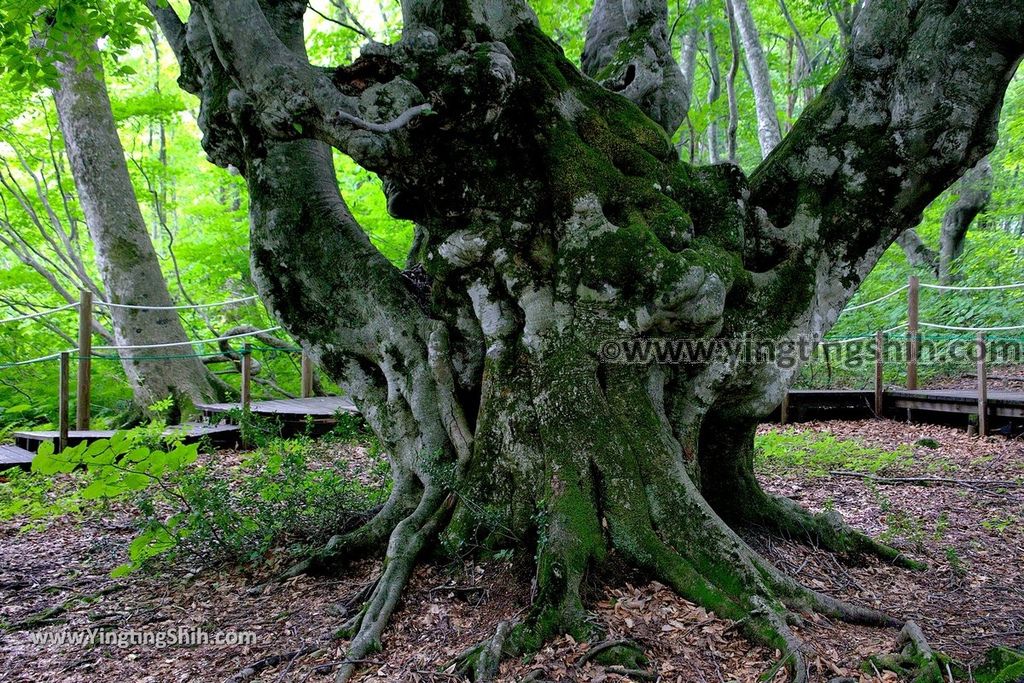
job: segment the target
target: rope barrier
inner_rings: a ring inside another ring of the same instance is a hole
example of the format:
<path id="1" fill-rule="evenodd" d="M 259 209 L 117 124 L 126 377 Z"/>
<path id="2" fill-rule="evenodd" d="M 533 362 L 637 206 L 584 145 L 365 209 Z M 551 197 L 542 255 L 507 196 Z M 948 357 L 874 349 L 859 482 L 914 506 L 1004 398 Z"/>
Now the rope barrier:
<path id="1" fill-rule="evenodd" d="M 846 307 L 842 312 L 845 312 L 862 309 L 874 305 L 890 298 L 900 293 L 909 289 L 909 285 L 904 285 L 874 300 L 860 304 Z"/>
<path id="2" fill-rule="evenodd" d="M 1003 331 L 1024 330 L 1024 325 L 1010 326 L 986 327 L 961 327 L 921 322 L 918 324 L 922 327 L 955 331 L 972 332 L 988 332 Z"/>
<path id="3" fill-rule="evenodd" d="M 13 368 L 11 367 L 24 366 L 56 359 L 60 357 L 60 352 L 28 360 L 5 363 L 0 363 L 0 369 Z"/>
<path id="4" fill-rule="evenodd" d="M 269 328 L 255 331 L 199 340 L 194 340 L 179 342 L 155 344 L 133 345 L 109 345 L 93 347 L 93 350 L 107 350 L 111 351 L 144 349 L 155 348 L 170 348 L 198 344 L 212 343 L 217 342 L 269 333 L 281 330 L 281 326 L 276 326 Z"/>
<path id="5" fill-rule="evenodd" d="M 1016 283 L 1003 285 L 981 286 L 955 286 L 921 283 L 919 286 L 923 288 L 946 291 L 987 291 L 1004 290 L 1024 288 L 1024 283 Z"/>
<path id="6" fill-rule="evenodd" d="M 97 305 L 106 306 L 109 308 L 116 308 L 136 310 L 189 310 L 210 308 L 248 302 L 255 300 L 259 297 L 255 295 L 218 302 L 205 304 L 180 305 L 168 306 L 150 306 L 112 303 L 98 300 L 94 302 Z"/>
<path id="7" fill-rule="evenodd" d="M 875 339 L 875 334 L 845 338 L 839 337 L 830 339 L 828 338 L 823 339 L 820 343 L 824 345 L 835 346 L 840 346 L 854 342 Z M 907 326 L 905 322 L 898 325 L 882 331 L 883 336 L 903 328 Z"/>
<path id="8" fill-rule="evenodd" d="M 210 358 L 224 356 L 228 353 L 237 354 L 237 351 L 226 352 L 218 351 L 207 353 L 177 354 L 147 355 L 135 355 L 131 356 L 131 360 L 164 360 L 194 358 Z M 252 346 L 251 351 L 282 352 L 287 352 L 291 353 L 303 351 L 300 347 L 278 347 L 264 345 L 266 346 Z M 111 354 L 94 354 L 89 355 L 92 359 L 111 361 L 120 361 L 122 356 Z M 80 357 L 80 354 L 75 353 L 71 354 L 76 357 Z"/>
<path id="9" fill-rule="evenodd" d="M 147 355 L 132 355 L 130 359 L 136 361 L 143 360 L 165 360 L 195 358 L 209 358 L 225 355 L 221 352 L 213 352 L 211 353 L 175 354 Z M 90 358 L 98 360 L 113 361 L 121 361 L 122 357 L 118 354 L 90 354 Z M 77 357 L 81 357 L 81 354 L 72 354 Z"/>
<path id="10" fill-rule="evenodd" d="M 34 313 L 16 316 L 4 319 L 0 319 L 0 324 L 3 324 L 42 317 L 66 310 L 77 308 L 79 304 L 76 302 L 59 307 Z"/>

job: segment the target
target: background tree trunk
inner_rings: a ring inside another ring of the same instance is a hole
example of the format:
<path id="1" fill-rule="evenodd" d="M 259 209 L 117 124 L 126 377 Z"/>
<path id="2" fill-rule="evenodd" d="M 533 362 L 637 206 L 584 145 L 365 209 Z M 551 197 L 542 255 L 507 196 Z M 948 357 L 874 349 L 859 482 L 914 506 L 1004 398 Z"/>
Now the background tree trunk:
<path id="1" fill-rule="evenodd" d="M 729 0 L 732 6 L 745 57 L 745 61 L 753 92 L 758 126 L 758 136 L 762 157 L 766 157 L 781 141 L 781 132 L 772 87 L 770 73 L 764 51 L 761 45 L 760 38 L 749 4 L 746 0 Z"/>
<path id="2" fill-rule="evenodd" d="M 718 119 L 713 110 L 715 105 L 721 94 L 721 77 L 718 54 L 713 31 L 707 30 L 705 34 L 710 77 L 707 99 L 710 115 L 707 134 L 708 140 L 710 162 L 714 164 L 720 162 L 720 153 Z"/>
<path id="3" fill-rule="evenodd" d="M 921 240 L 915 229 L 911 228 L 905 231 L 896 239 L 902 249 L 908 262 L 912 267 L 927 268 L 936 273 L 938 268 L 938 254 Z"/>
<path id="4" fill-rule="evenodd" d="M 732 0 L 725 0 L 725 10 L 729 28 L 731 57 L 729 69 L 726 78 L 726 88 L 729 113 L 727 138 L 728 154 L 728 160 L 732 163 L 737 163 L 737 142 L 739 122 L 739 117 L 736 87 L 736 78 L 739 72 L 740 46 L 732 4 Z"/>
<path id="5" fill-rule="evenodd" d="M 94 247 L 96 260 L 106 292 L 112 303 L 146 306 L 169 306 L 173 304 L 131 183 L 103 78 L 102 67 L 98 58 L 84 69 L 68 58 L 58 64 L 59 80 L 54 97 L 72 173 Z M 199 358 L 174 358 L 163 360 L 144 360 L 145 355 L 185 355 L 193 352 L 192 345 L 184 343 L 180 346 L 161 349 L 123 350 L 122 364 L 132 387 L 137 405 L 143 409 L 167 397 L 197 402 L 215 399 L 218 394 Z M 115 344 L 127 346 L 188 341 L 176 311 L 127 309 L 114 307 L 110 309 Z"/>
<path id="6" fill-rule="evenodd" d="M 959 196 L 943 215 L 940 236 L 940 249 L 938 257 L 938 274 L 940 282 L 947 283 L 951 282 L 953 264 L 962 253 L 969 228 L 979 213 L 985 209 L 992 197 L 992 171 L 990 162 L 986 157 L 963 176 L 959 184 Z"/>

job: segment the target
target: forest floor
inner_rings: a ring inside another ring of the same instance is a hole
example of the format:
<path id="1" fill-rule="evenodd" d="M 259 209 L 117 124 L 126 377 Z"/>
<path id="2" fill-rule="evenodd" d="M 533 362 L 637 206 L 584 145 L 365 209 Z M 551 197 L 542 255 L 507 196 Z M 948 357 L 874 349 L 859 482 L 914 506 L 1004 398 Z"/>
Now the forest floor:
<path id="1" fill-rule="evenodd" d="M 0 623 L 13 624 L 45 614 L 42 625 L 0 634 L 0 681 L 122 682 L 224 681 L 256 664 L 254 675 L 233 680 L 286 681 L 330 681 L 332 665 L 344 658 L 344 642 L 328 638 L 343 620 L 346 604 L 372 577 L 379 564 L 371 560 L 349 567 L 337 578 L 298 577 L 283 583 L 268 583 L 285 559 L 270 562 L 258 571 L 176 569 L 112 579 L 109 571 L 126 560 L 126 548 L 135 531 L 132 508 L 115 501 L 98 514 L 60 517 L 25 531 L 17 518 L 0 524 Z M 967 663 L 994 645 L 1024 646 L 1024 490 L 970 483 L 979 480 L 1024 481 L 1024 443 L 1003 438 L 973 439 L 953 428 L 874 421 L 809 423 L 787 428 L 762 427 L 762 440 L 804 443 L 783 460 L 759 459 L 764 485 L 815 510 L 836 509 L 852 525 L 901 548 L 930 565 L 921 573 L 898 569 L 869 558 L 851 560 L 782 539 L 751 535 L 751 542 L 779 566 L 815 589 L 917 620 L 934 646 Z M 365 663 L 359 681 L 456 681 L 458 677 L 442 668 L 460 651 L 491 634 L 496 623 L 522 613 L 530 599 L 529 562 L 507 561 L 426 564 L 419 569 L 384 637 L 384 650 Z M 643 645 L 660 680 L 684 682 L 754 681 L 773 663 L 776 653 L 748 644 L 735 625 L 681 599 L 661 585 L 615 569 L 612 561 L 598 578 L 589 605 L 610 639 L 628 637 Z M 865 655 L 891 651 L 897 634 L 892 630 L 845 626 L 819 617 L 798 630 L 819 654 L 812 662 L 814 682 L 845 674 L 866 681 L 898 679 L 857 672 Z M 562 636 L 531 660 L 505 662 L 501 680 L 518 680 L 535 669 L 543 670 L 542 681 L 624 681 L 586 658 L 588 645 Z M 255 643 L 166 647 L 39 641 L 92 628 L 157 632 L 198 629 L 206 633 L 251 631 Z M 859 468 L 878 477 L 932 477 L 952 480 L 932 487 L 835 473 Z M 339 446 L 341 456 L 359 462 L 360 448 Z"/>

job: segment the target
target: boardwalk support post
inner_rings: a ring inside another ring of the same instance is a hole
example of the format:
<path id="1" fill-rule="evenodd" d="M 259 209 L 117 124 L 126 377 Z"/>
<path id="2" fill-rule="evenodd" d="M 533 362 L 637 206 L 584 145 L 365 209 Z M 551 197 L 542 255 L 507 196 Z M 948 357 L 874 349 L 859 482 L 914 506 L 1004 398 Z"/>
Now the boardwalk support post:
<path id="1" fill-rule="evenodd" d="M 988 432 L 987 405 L 987 378 L 986 355 L 986 341 L 984 333 L 978 333 L 976 342 L 977 364 L 978 394 L 978 430 L 979 436 L 986 437 Z"/>
<path id="2" fill-rule="evenodd" d="M 915 275 L 911 275 L 908 282 L 907 305 L 908 333 L 907 360 L 907 390 L 914 390 L 918 389 L 918 379 L 917 375 L 920 339 L 919 338 L 919 278 Z"/>
<path id="3" fill-rule="evenodd" d="M 301 398 L 308 398 L 313 396 L 313 363 L 311 358 L 305 350 L 301 353 Z"/>
<path id="4" fill-rule="evenodd" d="M 251 344 L 247 342 L 243 346 L 241 370 L 241 405 L 243 413 L 247 414 L 250 409 L 251 400 L 252 352 Z"/>
<path id="5" fill-rule="evenodd" d="M 69 390 L 70 356 L 69 352 L 65 351 L 60 353 L 59 360 L 59 385 L 58 408 L 58 428 L 59 432 L 57 448 L 58 453 L 64 451 L 68 444 L 69 426 Z"/>
<path id="6" fill-rule="evenodd" d="M 78 340 L 78 362 L 76 382 L 76 429 L 81 430 L 88 430 L 90 426 L 91 378 L 92 334 L 92 317 L 93 299 L 92 292 L 86 289 L 80 290 Z"/>
<path id="7" fill-rule="evenodd" d="M 875 373 L 874 396 L 874 414 L 879 418 L 883 417 L 884 409 L 884 379 L 883 375 L 884 349 L 884 333 L 881 331 L 876 331 L 875 336 Z"/>

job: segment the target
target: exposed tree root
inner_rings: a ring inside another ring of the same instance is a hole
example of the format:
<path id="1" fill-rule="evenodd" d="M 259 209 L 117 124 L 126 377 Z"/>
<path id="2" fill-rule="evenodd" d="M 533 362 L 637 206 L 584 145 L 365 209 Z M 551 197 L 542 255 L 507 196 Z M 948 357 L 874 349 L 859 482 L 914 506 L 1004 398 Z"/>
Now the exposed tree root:
<path id="1" fill-rule="evenodd" d="M 798 538 L 818 545 L 834 553 L 844 553 L 873 555 L 902 568 L 914 570 L 924 570 L 928 565 L 912 559 L 897 549 L 881 543 L 849 526 L 838 513 L 812 513 L 788 498 L 769 495 L 762 491 L 761 512 L 753 521 L 781 535 Z"/>
<path id="2" fill-rule="evenodd" d="M 700 446 L 702 482 L 701 492 L 720 517 L 732 527 L 754 526 L 840 554 L 864 554 L 876 556 L 889 563 L 906 569 L 923 570 L 925 565 L 847 525 L 837 513 L 814 514 L 788 498 L 768 494 L 761 486 L 754 473 L 753 448 L 756 420 L 740 426 L 721 423 L 721 418 L 706 423 L 703 428 Z"/>
<path id="3" fill-rule="evenodd" d="M 805 613 L 819 613 L 841 621 L 878 626 L 898 626 L 901 622 L 877 610 L 854 605 L 806 588 L 754 551 L 705 499 L 680 463 L 679 453 L 665 446 L 659 415 L 642 381 L 627 373 L 607 373 L 607 392 L 572 375 L 559 379 L 567 385 L 550 387 L 551 395 L 574 396 L 577 400 L 548 407 L 538 419 L 539 444 L 545 456 L 544 480 L 538 492 L 536 590 L 530 612 L 518 623 L 501 622 L 492 637 L 463 653 L 456 661 L 459 670 L 477 681 L 493 680 L 502 658 L 537 652 L 550 637 L 569 632 L 579 641 L 595 636 L 582 598 L 582 587 L 590 569 L 612 551 L 672 588 L 683 597 L 737 623 L 748 638 L 783 653 L 777 667 L 786 667 L 792 681 L 804 683 L 808 680 L 807 648 L 790 627 Z M 474 525 L 453 522 L 449 513 L 456 497 L 428 485 L 415 510 L 400 521 L 391 533 L 383 573 L 361 609 L 342 629 L 351 636 L 347 661 L 338 668 L 337 681 L 343 683 L 353 675 L 358 662 L 380 647 L 381 635 L 419 556 L 430 538 Z M 737 486 L 746 488 L 744 513 L 729 520 L 753 521 L 845 551 L 870 551 L 901 562 L 900 554 L 825 516 L 813 515 L 789 501 L 767 496 L 752 477 L 731 480 L 733 500 Z M 644 661 L 637 649 L 614 644 L 594 653 L 605 666 L 617 666 L 642 678 Z M 337 557 L 336 548 L 323 557 Z"/>
<path id="4" fill-rule="evenodd" d="M 949 667 L 950 660 L 945 656 L 932 650 L 919 626 L 914 621 L 907 621 L 900 632 L 897 642 L 900 652 L 871 657 L 869 661 L 877 669 L 891 671 L 919 683 L 944 683 L 947 672 L 952 677 Z"/>
<path id="5" fill-rule="evenodd" d="M 427 542 L 438 530 L 451 506 L 440 490 L 428 487 L 413 513 L 398 523 L 391 535 L 385 560 L 383 572 L 362 610 L 344 628 L 353 634 L 349 644 L 348 661 L 339 667 L 336 676 L 336 683 L 346 683 L 356 671 L 358 661 L 381 648 L 380 639 L 390 617 L 394 610 L 415 566 L 415 561 Z"/>
<path id="6" fill-rule="evenodd" d="M 313 645 L 301 648 L 291 652 L 283 653 L 264 657 L 250 664 L 239 671 L 225 681 L 225 683 L 243 683 L 254 678 L 262 671 L 286 662 L 290 664 L 297 659 L 312 653 L 320 649 L 320 646 Z"/>
<path id="7" fill-rule="evenodd" d="M 349 533 L 332 536 L 324 546 L 313 555 L 294 564 L 281 574 L 281 579 L 287 579 L 303 574 L 326 574 L 337 570 L 342 559 L 350 560 L 384 545 L 400 521 L 412 513 L 416 504 L 415 498 L 417 486 L 410 475 L 395 480 L 389 498 L 377 513 L 369 521 Z"/>
<path id="8" fill-rule="evenodd" d="M 477 683 L 486 683 L 494 680 L 500 664 L 506 640 L 513 626 L 512 622 L 502 621 L 498 625 L 493 636 L 489 639 L 470 648 L 456 658 L 456 671 Z"/>

